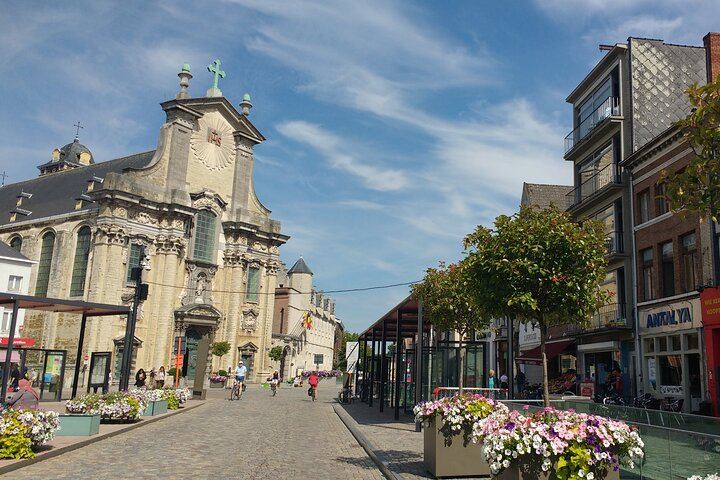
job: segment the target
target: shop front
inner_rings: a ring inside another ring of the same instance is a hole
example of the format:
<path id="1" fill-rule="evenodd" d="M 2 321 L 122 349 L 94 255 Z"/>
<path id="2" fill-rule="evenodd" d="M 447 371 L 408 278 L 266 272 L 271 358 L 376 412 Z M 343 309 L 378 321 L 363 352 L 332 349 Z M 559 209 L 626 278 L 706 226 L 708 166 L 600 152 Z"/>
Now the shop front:
<path id="1" fill-rule="evenodd" d="M 700 294 L 700 298 L 706 357 L 707 381 L 709 396 L 709 400 L 712 410 L 713 416 L 720 416 L 720 314 L 720 287 L 705 288 Z"/>
<path id="2" fill-rule="evenodd" d="M 650 307 L 638 309 L 638 327 L 642 349 L 643 387 L 644 393 L 648 393 L 667 402 L 679 401 L 680 409 L 685 412 L 698 412 L 703 401 L 702 394 L 705 390 L 702 369 L 701 337 L 702 333 L 700 299 L 696 296 L 675 301 L 654 304 Z"/>
<path id="3" fill-rule="evenodd" d="M 587 385 L 585 392 L 580 394 L 585 396 L 597 394 L 604 395 L 608 393 L 608 380 L 613 369 L 620 368 L 624 377 L 627 373 L 623 367 L 626 362 L 622 361 L 620 342 L 616 341 L 598 342 L 581 344 L 577 346 L 577 352 L 581 369 L 581 381 L 583 385 Z M 626 387 L 622 393 L 625 398 L 628 394 L 628 390 Z M 591 384 L 591 391 L 587 389 Z"/>

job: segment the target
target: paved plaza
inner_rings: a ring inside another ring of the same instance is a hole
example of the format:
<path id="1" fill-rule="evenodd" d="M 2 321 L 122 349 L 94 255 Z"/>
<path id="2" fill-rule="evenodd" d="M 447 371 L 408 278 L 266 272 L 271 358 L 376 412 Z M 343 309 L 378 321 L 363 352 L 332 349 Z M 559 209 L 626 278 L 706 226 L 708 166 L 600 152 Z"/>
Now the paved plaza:
<path id="1" fill-rule="evenodd" d="M 228 401 L 228 390 L 210 389 L 206 403 L 186 412 L 169 417 L 16 470 L 6 475 L 15 479 L 126 479 L 200 479 L 204 478 L 271 479 L 298 478 L 329 479 L 380 479 L 384 477 L 334 411 L 336 387 L 321 383 L 318 401 L 312 403 L 305 388 L 282 387 L 277 396 L 272 398 L 269 390 L 250 385 L 241 401 Z"/>

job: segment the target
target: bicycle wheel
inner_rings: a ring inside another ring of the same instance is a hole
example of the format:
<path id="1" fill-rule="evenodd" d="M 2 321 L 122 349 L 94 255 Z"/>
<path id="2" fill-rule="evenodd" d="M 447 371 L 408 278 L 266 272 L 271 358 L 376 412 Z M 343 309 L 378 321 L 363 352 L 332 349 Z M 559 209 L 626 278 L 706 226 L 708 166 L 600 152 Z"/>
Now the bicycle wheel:
<path id="1" fill-rule="evenodd" d="M 239 399 L 238 393 L 239 395 L 239 390 L 238 385 L 234 385 L 231 391 L 230 401 L 237 400 Z"/>

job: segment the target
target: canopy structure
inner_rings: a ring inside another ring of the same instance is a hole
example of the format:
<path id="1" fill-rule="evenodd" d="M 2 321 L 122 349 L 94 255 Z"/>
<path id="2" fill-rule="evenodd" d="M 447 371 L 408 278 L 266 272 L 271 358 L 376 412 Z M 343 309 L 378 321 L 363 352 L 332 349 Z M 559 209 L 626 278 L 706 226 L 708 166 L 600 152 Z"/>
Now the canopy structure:
<path id="1" fill-rule="evenodd" d="M 359 335 L 359 341 L 365 342 L 366 346 L 361 362 L 363 366 L 364 382 L 369 388 L 368 404 L 372 408 L 373 400 L 374 378 L 379 376 L 379 398 L 384 399 L 387 377 L 374 371 L 376 367 L 376 349 L 380 358 L 380 372 L 384 372 L 387 368 L 387 357 L 386 353 L 387 342 L 393 342 L 395 346 L 395 361 L 396 371 L 394 376 L 394 399 L 394 418 L 399 420 L 400 410 L 400 403 L 397 399 L 400 395 L 401 380 L 403 376 L 402 365 L 402 357 L 405 339 L 414 339 L 416 352 L 422 352 L 422 334 L 430 331 L 430 325 L 424 323 L 422 316 L 422 306 L 415 300 L 408 296 Z M 416 361 L 414 379 L 422 379 L 422 361 Z M 419 403 L 420 388 L 415 388 L 416 403 Z M 379 410 L 384 411 L 384 401 L 380 401 Z M 371 342 L 372 348 L 367 348 L 367 342 Z M 379 342 L 379 350 L 375 347 L 375 342 Z M 368 359 L 370 371 L 367 371 Z M 422 358 L 420 353 L 416 358 Z"/>
<path id="2" fill-rule="evenodd" d="M 519 355 L 515 360 L 519 363 L 534 365 L 542 365 L 541 347 L 537 346 Z M 545 344 L 546 356 L 548 360 L 556 357 L 576 342 L 573 340 L 565 340 Z"/>
<path id="3" fill-rule="evenodd" d="M 0 305 L 8 309 L 11 305 L 13 310 L 8 339 L 7 350 L 5 356 L 3 370 L 10 373 L 10 366 L 12 359 L 14 333 L 17 327 L 17 318 L 19 309 L 39 310 L 52 312 L 73 313 L 82 315 L 78 343 L 75 370 L 72 388 L 72 397 L 76 395 L 77 391 L 86 321 L 88 317 L 101 316 L 130 315 L 130 308 L 126 306 L 103 304 L 72 300 L 57 299 L 6 293 L 0 293 Z M 6 398 L 9 373 L 2 376 L 2 382 L 0 390 L 0 398 Z"/>

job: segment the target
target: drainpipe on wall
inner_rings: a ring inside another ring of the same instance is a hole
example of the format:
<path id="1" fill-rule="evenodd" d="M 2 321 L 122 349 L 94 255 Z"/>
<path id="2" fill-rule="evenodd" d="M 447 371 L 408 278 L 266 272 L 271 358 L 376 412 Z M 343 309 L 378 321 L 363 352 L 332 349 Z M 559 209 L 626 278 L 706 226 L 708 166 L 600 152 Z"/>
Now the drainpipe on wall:
<path id="1" fill-rule="evenodd" d="M 629 182 L 630 199 L 629 203 L 630 207 L 630 219 L 632 231 L 631 240 L 631 266 L 632 298 L 632 304 L 633 332 L 635 347 L 635 356 L 636 362 L 635 369 L 635 397 L 639 397 L 641 391 L 644 391 L 642 363 L 643 357 L 639 332 L 639 317 L 637 309 L 637 268 L 635 226 L 634 197 L 634 187 L 632 179 L 632 175 L 630 175 Z"/>

